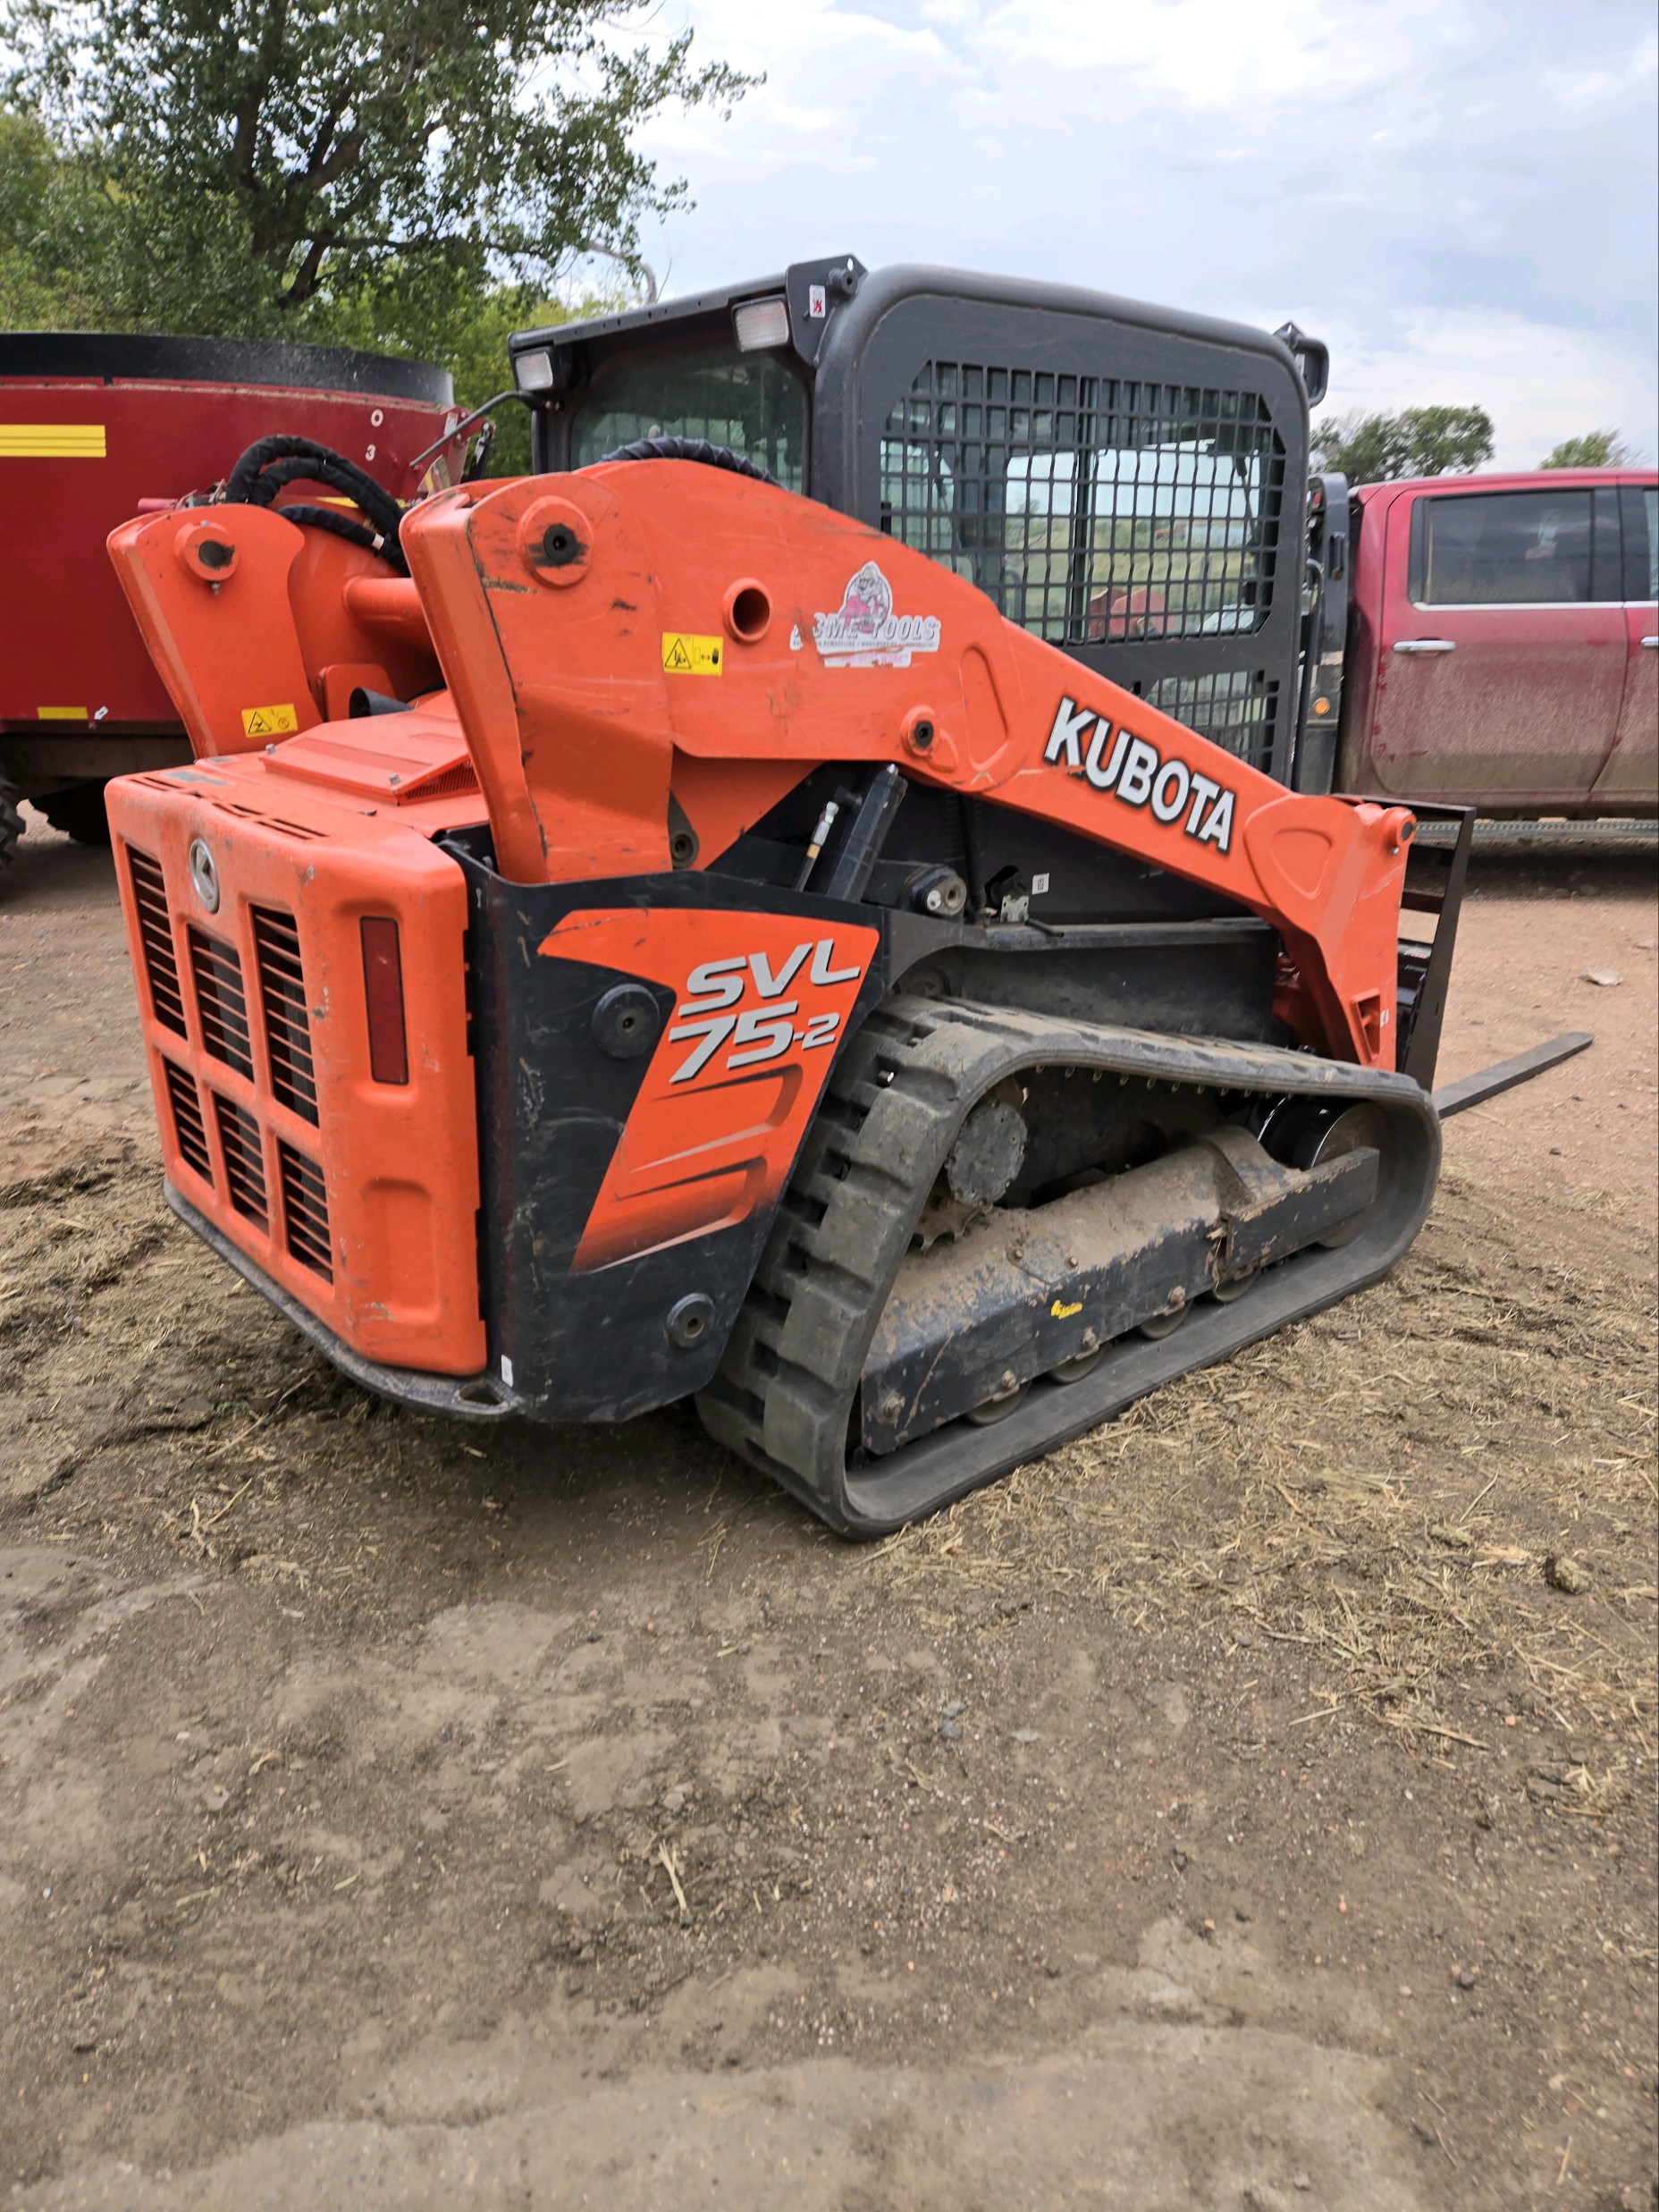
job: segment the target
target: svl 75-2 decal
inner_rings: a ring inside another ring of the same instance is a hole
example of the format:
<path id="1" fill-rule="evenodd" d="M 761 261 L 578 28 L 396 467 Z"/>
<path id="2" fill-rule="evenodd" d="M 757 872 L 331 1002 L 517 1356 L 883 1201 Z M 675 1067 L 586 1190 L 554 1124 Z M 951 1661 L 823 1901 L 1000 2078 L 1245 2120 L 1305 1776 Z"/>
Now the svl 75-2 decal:
<path id="1" fill-rule="evenodd" d="M 803 916 L 743 910 L 653 907 L 573 913 L 564 917 L 538 948 L 543 956 L 582 962 L 607 974 L 596 994 L 619 972 L 673 990 L 673 1009 L 651 1054 L 574 1256 L 577 1271 L 609 1266 L 667 1245 L 712 1234 L 770 1211 L 784 1187 L 880 940 L 876 929 L 848 925 L 803 935 Z"/>
<path id="2" fill-rule="evenodd" d="M 843 1013 L 834 1008 L 808 1014 L 804 1028 L 792 1026 L 800 1009 L 799 998 L 781 998 L 812 956 L 805 983 L 821 991 L 859 982 L 863 962 L 836 969 L 834 939 L 798 942 L 774 971 L 765 951 L 704 962 L 692 971 L 668 1037 L 669 1043 L 697 1040 L 669 1078 L 675 1085 L 693 1080 L 728 1041 L 732 1046 L 723 1065 L 731 1072 L 779 1059 L 798 1045 L 803 1051 L 830 1045 L 839 1033 Z M 761 1003 L 757 1006 L 740 1006 L 752 980 Z"/>

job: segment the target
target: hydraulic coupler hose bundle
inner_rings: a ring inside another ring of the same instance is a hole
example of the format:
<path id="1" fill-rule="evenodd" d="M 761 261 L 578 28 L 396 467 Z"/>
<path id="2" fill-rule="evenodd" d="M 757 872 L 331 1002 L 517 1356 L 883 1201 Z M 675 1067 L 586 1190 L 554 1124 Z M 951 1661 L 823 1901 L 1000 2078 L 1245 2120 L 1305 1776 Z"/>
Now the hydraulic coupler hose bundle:
<path id="1" fill-rule="evenodd" d="M 331 508 L 306 503 L 291 503 L 280 508 L 283 518 L 298 525 L 321 529 L 375 553 L 401 576 L 408 573 L 399 536 L 403 510 L 389 491 L 354 462 L 313 440 L 294 435 L 272 435 L 249 446 L 238 460 L 224 485 L 223 502 L 273 507 L 280 492 L 291 482 L 321 483 L 351 499 L 366 519 L 358 521 Z"/>

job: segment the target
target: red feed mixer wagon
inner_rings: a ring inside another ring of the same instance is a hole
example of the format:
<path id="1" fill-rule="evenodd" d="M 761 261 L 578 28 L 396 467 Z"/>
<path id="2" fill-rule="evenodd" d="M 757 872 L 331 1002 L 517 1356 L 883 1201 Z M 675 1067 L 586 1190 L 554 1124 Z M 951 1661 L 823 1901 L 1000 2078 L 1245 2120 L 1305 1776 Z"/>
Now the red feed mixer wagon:
<path id="1" fill-rule="evenodd" d="M 212 490 L 257 442 L 280 433 L 311 440 L 352 461 L 396 501 L 449 484 L 460 473 L 463 439 L 438 445 L 459 424 L 449 373 L 428 364 L 337 349 L 246 341 L 111 334 L 0 333 L 0 501 L 9 522 L 0 551 L 0 602 L 7 610 L 5 653 L 0 655 L 0 876 L 21 832 L 19 800 L 33 800 L 55 825 L 84 841 L 105 841 L 103 786 L 110 776 L 188 762 L 191 745 L 133 621 L 105 549 L 110 530 L 131 518 Z M 346 518 L 357 511 L 334 488 L 294 477 L 282 488 L 281 503 L 323 499 Z"/>

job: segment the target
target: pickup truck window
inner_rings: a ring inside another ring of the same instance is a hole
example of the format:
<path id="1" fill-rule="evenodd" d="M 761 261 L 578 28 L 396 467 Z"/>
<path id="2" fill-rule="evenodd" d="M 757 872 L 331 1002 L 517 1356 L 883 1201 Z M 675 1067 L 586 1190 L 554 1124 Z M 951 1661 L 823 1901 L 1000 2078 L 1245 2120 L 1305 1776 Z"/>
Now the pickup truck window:
<path id="1" fill-rule="evenodd" d="M 1620 492 L 1623 528 L 1624 577 L 1623 597 L 1628 604 L 1659 600 L 1659 488 L 1626 485 Z"/>
<path id="2" fill-rule="evenodd" d="M 790 491 L 804 490 L 807 432 L 807 394 L 803 382 L 775 355 L 714 348 L 700 352 L 639 350 L 601 365 L 573 426 L 573 466 L 589 466 L 615 448 L 646 437 L 672 436 L 703 439 L 725 447 L 765 469 Z"/>
<path id="3" fill-rule="evenodd" d="M 1411 598 L 1421 605 L 1507 605 L 1582 603 L 1592 600 L 1593 502 L 1588 489 L 1444 494 L 1419 498 L 1414 521 Z"/>

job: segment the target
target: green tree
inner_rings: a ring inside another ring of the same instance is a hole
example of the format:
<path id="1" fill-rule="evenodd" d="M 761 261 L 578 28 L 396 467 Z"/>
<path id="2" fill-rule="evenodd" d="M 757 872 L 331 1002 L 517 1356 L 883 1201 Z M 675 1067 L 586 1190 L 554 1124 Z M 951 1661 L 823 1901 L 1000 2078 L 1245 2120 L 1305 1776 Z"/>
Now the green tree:
<path id="1" fill-rule="evenodd" d="M 1586 469 L 1627 466 L 1636 458 L 1619 434 L 1611 429 L 1599 429 L 1560 442 L 1538 464 L 1540 469 Z"/>
<path id="2" fill-rule="evenodd" d="M 693 65 L 690 32 L 665 40 L 648 38 L 653 0 L 0 0 L 0 40 L 21 57 L 8 82 L 9 98 L 38 120 L 74 186 L 55 211 L 58 250 L 43 242 L 45 262 L 76 267 L 81 286 L 119 318 L 187 333 L 330 337 L 355 319 L 365 287 L 386 293 L 402 332 L 442 326 L 459 293 L 504 282 L 551 295 L 585 258 L 604 257 L 627 278 L 641 274 L 639 222 L 686 205 L 684 182 L 662 181 L 632 144 L 638 127 L 675 104 L 730 106 L 750 81 L 721 64 Z"/>
<path id="3" fill-rule="evenodd" d="M 1472 471 L 1491 460 L 1495 448 L 1494 425 L 1486 411 L 1478 407 L 1431 406 L 1365 417 L 1327 418 L 1314 426 L 1311 440 L 1316 468 L 1345 476 L 1352 484 Z"/>
<path id="4" fill-rule="evenodd" d="M 98 215 L 75 165 L 63 161 L 37 115 L 0 106 L 0 327 L 13 329 L 84 327 L 105 319 L 80 270 L 77 249 L 88 215 Z"/>
<path id="5" fill-rule="evenodd" d="M 636 293 L 622 281 L 570 301 L 548 296 L 537 288 L 450 268 L 441 284 L 430 266 L 411 270 L 393 261 L 327 303 L 329 341 L 375 352 L 416 353 L 451 369 L 459 406 L 470 412 L 509 384 L 505 341 L 512 332 L 613 311 L 634 303 Z M 496 431 L 488 469 L 493 477 L 526 474 L 531 466 L 529 411 L 513 401 L 494 410 Z"/>

